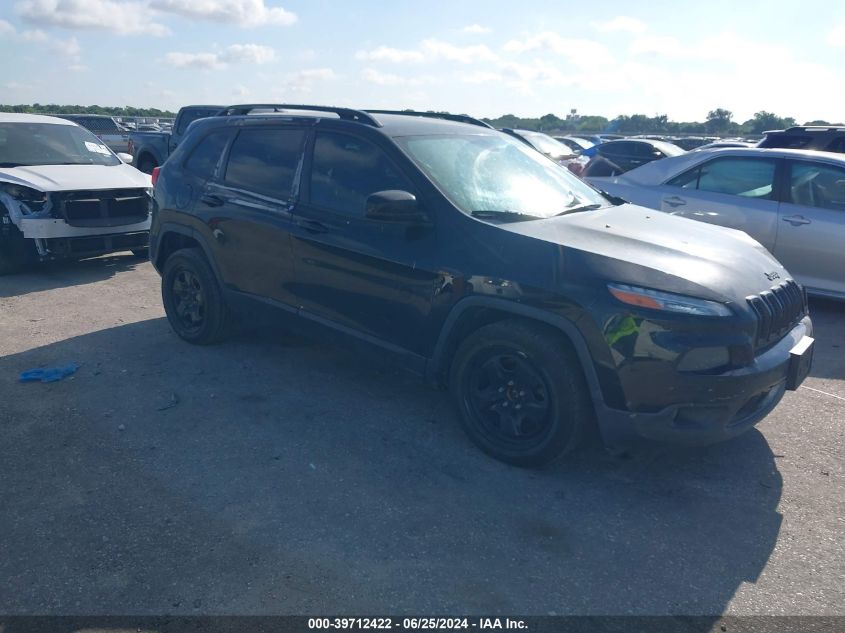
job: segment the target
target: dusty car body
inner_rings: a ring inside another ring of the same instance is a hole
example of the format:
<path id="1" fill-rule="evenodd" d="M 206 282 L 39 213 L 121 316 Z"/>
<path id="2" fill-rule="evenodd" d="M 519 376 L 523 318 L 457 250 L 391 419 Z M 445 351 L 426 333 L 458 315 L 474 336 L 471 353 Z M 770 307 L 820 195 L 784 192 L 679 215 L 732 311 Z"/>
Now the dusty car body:
<path id="1" fill-rule="evenodd" d="M 96 255 L 127 250 L 144 253 L 148 243 L 151 205 L 151 184 L 148 176 L 125 164 L 95 136 L 80 126 L 60 118 L 22 114 L 0 114 L 0 272 L 10 272 L 31 261 Z"/>
<path id="2" fill-rule="evenodd" d="M 743 233 L 654 212 L 603 196 L 535 150 L 485 124 L 433 113 L 378 113 L 326 106 L 278 105 L 275 114 L 243 114 L 249 107 L 230 107 L 227 114 L 198 120 L 156 176 L 149 258 L 162 276 L 162 299 L 171 327 L 186 342 L 207 345 L 224 339 L 235 315 L 271 309 L 276 323 L 289 316 L 391 353 L 402 366 L 450 389 L 468 437 L 496 459 L 523 466 L 540 465 L 572 449 L 595 420 L 608 445 L 627 438 L 703 444 L 733 437 L 752 427 L 808 374 L 812 357 L 812 326 L 802 288 L 767 251 Z"/>

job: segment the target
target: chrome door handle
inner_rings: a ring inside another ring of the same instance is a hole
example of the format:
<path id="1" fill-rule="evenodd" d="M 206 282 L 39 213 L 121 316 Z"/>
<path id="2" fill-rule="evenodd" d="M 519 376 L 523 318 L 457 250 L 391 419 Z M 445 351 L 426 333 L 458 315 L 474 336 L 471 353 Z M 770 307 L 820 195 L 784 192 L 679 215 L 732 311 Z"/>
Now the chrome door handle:
<path id="1" fill-rule="evenodd" d="M 807 219 L 801 215 L 795 215 L 793 216 L 783 217 L 782 220 L 791 224 L 794 226 L 809 224 L 813 221 Z"/>
<path id="2" fill-rule="evenodd" d="M 677 196 L 672 196 L 674 197 L 666 198 L 662 201 L 667 204 L 674 207 L 685 205 L 686 201 L 682 198 Z"/>

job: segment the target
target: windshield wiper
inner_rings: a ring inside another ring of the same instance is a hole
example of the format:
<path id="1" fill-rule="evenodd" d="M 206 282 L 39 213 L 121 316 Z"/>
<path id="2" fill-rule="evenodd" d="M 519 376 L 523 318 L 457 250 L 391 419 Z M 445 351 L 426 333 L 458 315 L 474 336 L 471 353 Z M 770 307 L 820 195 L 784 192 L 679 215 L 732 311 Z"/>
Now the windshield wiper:
<path id="1" fill-rule="evenodd" d="M 596 203 L 590 203 L 588 204 L 577 205 L 566 209 L 560 213 L 556 214 L 556 216 L 561 216 L 573 213 L 600 209 L 603 205 Z"/>
<path id="2" fill-rule="evenodd" d="M 9 162 L 2 162 L 4 163 L 0 163 L 0 168 L 13 168 L 23 166 L 29 166 L 29 165 L 21 163 Z"/>
<path id="3" fill-rule="evenodd" d="M 612 194 L 604 190 L 599 189 L 598 192 L 603 196 L 608 199 L 611 203 L 617 206 L 622 204 L 626 204 L 630 202 L 618 196 Z"/>
<path id="4" fill-rule="evenodd" d="M 522 221 L 544 219 L 544 217 L 515 211 L 476 210 L 471 212 L 471 216 L 487 219 L 493 219 L 505 221 Z"/>

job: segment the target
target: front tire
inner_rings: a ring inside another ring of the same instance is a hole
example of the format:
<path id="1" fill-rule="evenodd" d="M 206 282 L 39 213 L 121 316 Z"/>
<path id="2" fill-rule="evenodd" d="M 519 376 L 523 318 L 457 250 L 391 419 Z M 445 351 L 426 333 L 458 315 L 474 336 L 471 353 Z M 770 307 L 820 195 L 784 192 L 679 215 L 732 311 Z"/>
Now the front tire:
<path id="1" fill-rule="evenodd" d="M 560 333 L 550 327 L 521 320 L 506 320 L 482 327 L 467 337 L 459 346 L 450 369 L 450 389 L 455 398 L 463 428 L 473 442 L 488 454 L 501 461 L 523 467 L 539 467 L 574 449 L 580 442 L 593 417 L 591 402 L 579 361 L 570 344 Z"/>
<path id="2" fill-rule="evenodd" d="M 179 336 L 190 343 L 203 345 L 216 343 L 225 339 L 227 334 L 231 317 L 215 275 L 200 249 L 194 248 L 177 250 L 167 260 L 163 269 L 161 290 L 165 310 L 171 326 Z"/>

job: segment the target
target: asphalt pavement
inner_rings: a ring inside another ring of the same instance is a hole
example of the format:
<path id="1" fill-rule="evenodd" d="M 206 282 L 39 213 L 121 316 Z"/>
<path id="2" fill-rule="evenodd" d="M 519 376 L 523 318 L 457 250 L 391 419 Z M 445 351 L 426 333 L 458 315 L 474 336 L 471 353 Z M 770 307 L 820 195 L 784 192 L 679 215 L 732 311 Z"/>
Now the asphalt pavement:
<path id="1" fill-rule="evenodd" d="M 501 465 L 476 450 L 462 434 L 447 394 L 424 386 L 418 379 L 335 344 L 266 327 L 241 330 L 233 340 L 214 347 L 193 347 L 176 338 L 163 315 L 157 274 L 147 262 L 123 255 L 48 267 L 0 281 L 0 614 L 523 614 L 845 615 L 845 436 L 845 303 L 812 301 L 818 346 L 812 376 L 751 432 L 724 444 L 694 449 L 654 448 L 616 459 L 593 443 L 567 461 L 537 472 Z M 36 366 L 81 362 L 76 375 L 54 384 L 19 384 L 18 373 Z"/>

